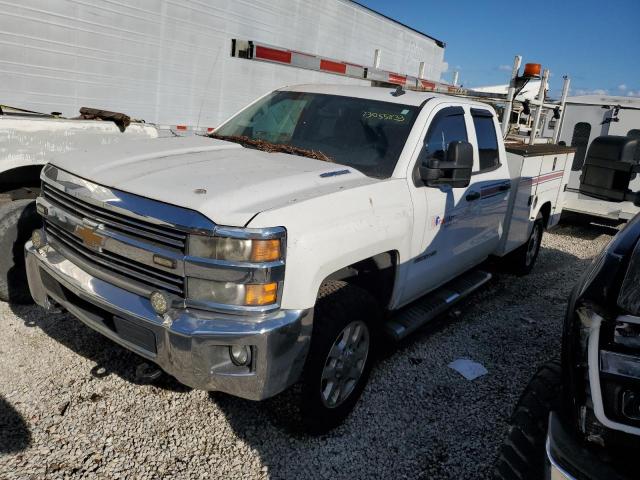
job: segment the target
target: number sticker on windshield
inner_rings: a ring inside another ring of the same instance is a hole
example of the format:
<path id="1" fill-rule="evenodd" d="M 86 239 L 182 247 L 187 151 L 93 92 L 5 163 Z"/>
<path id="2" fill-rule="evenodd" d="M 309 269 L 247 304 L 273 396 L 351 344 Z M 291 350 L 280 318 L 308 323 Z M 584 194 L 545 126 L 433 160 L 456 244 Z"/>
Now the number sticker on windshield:
<path id="1" fill-rule="evenodd" d="M 403 115 L 387 113 L 372 112 L 364 111 L 362 117 L 368 119 L 376 119 L 393 121 L 398 122 L 405 122 L 405 116 Z"/>

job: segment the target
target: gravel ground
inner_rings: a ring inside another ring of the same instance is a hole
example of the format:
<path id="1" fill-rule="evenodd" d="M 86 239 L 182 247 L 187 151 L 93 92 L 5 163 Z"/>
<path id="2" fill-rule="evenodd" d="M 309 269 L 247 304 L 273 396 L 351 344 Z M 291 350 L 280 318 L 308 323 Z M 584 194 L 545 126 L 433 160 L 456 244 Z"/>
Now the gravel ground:
<path id="1" fill-rule="evenodd" d="M 287 400 L 280 397 L 260 403 L 187 389 L 165 375 L 150 385 L 137 380 L 136 370 L 143 360 L 100 336 L 66 314 L 47 314 L 35 306 L 13 307 L 0 303 L 0 478 L 134 477 L 219 478 L 490 478 L 491 465 L 507 427 L 506 422 L 524 386 L 539 365 L 559 352 L 562 319 L 569 291 L 590 260 L 611 239 L 612 229 L 566 225 L 546 235 L 535 272 L 524 278 L 500 274 L 458 308 L 460 314 L 449 317 L 437 327 L 420 333 L 378 363 L 360 403 L 345 424 L 327 436 L 312 438 L 296 433 L 286 426 Z M 461 356 L 483 363 L 489 374 L 469 382 L 446 365 Z"/>

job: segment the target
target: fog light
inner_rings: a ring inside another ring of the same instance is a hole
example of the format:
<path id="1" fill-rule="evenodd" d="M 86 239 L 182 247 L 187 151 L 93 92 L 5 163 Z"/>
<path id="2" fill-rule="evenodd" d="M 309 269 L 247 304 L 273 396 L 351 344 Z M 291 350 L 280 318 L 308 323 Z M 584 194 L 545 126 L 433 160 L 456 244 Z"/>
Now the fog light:
<path id="1" fill-rule="evenodd" d="M 251 351 L 249 346 L 241 345 L 233 345 L 229 347 L 229 352 L 230 358 L 233 363 L 238 366 L 246 366 L 250 364 L 251 360 Z"/>
<path id="2" fill-rule="evenodd" d="M 33 246 L 35 249 L 39 249 L 45 246 L 46 244 L 44 233 L 41 229 L 37 229 L 32 232 L 32 234 L 31 238 Z"/>
<path id="3" fill-rule="evenodd" d="M 45 206 L 39 203 L 36 203 L 36 210 L 38 214 L 44 217 L 48 216 L 48 208 Z"/>
<path id="4" fill-rule="evenodd" d="M 171 299 L 166 293 L 158 291 L 153 291 L 150 296 L 150 302 L 152 307 L 157 313 L 161 315 L 165 313 L 169 310 L 171 303 Z"/>
<path id="5" fill-rule="evenodd" d="M 640 395 L 636 392 L 627 390 L 623 392 L 622 401 L 622 412 L 624 416 L 630 419 L 635 420 L 640 420 Z"/>

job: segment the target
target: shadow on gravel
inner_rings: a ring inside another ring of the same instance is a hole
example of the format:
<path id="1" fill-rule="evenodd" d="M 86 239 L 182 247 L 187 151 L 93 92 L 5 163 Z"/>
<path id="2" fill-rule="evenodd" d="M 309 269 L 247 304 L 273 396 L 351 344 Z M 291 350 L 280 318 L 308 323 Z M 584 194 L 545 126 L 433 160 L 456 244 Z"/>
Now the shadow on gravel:
<path id="1" fill-rule="evenodd" d="M 0 454 L 7 454 L 16 453 L 27 449 L 31 444 L 31 434 L 26 422 L 20 413 L 14 409 L 15 408 L 0 395 Z"/>
<path id="2" fill-rule="evenodd" d="M 600 219 L 590 217 L 575 215 L 563 217 L 561 223 L 554 228 L 553 233 L 561 236 L 574 237 L 585 239 L 592 240 L 602 235 L 615 236 L 624 224 L 619 222 L 607 221 Z"/>
<path id="3" fill-rule="evenodd" d="M 556 249 L 542 247 L 536 268 L 529 276 L 519 277 L 494 270 L 494 278 L 484 287 L 398 345 L 383 349 L 375 366 L 367 392 L 345 424 L 326 435 L 316 438 L 307 436 L 296 425 L 296 408 L 292 395 L 286 392 L 263 402 L 252 402 L 213 392 L 210 397 L 223 412 L 235 434 L 259 453 L 262 462 L 274 478 L 304 476 L 347 478 L 344 461 L 350 464 L 346 471 L 371 472 L 371 465 L 397 466 L 399 471 L 414 478 L 492 478 L 492 466 L 508 427 L 507 421 L 521 392 L 538 366 L 559 353 L 563 318 L 569 293 L 578 276 L 591 262 Z M 446 364 L 458 357 L 467 357 L 485 364 L 490 373 L 471 383 L 449 370 Z M 398 371 L 411 377 L 408 382 L 397 382 Z M 474 462 L 467 462 L 470 454 Z"/>
<path id="4" fill-rule="evenodd" d="M 563 318 L 569 293 L 579 276 L 590 262 L 590 258 L 579 258 L 560 250 L 542 247 L 537 266 L 528 277 L 519 277 L 497 272 L 489 283 L 454 308 L 454 314 L 443 316 L 398 346 L 388 348 L 374 367 L 370 383 L 355 410 L 344 425 L 321 437 L 308 437 L 296 425 L 296 408 L 290 391 L 263 402 L 253 402 L 218 393 L 211 393 L 209 398 L 219 407 L 235 435 L 257 453 L 269 476 L 276 478 L 347 478 L 393 476 L 415 478 L 491 478 L 491 468 L 508 427 L 507 422 L 521 392 L 538 366 L 559 352 Z M 139 357 L 116 345 L 68 315 L 50 314 L 34 307 L 14 307 L 14 312 L 30 326 L 38 327 L 61 344 L 94 362 L 108 374 L 113 373 L 132 383 L 141 383 L 135 374 L 135 366 L 143 361 Z M 468 357 L 483 364 L 490 373 L 472 382 L 467 381 L 446 366 L 459 357 Z M 579 227 L 584 230 L 573 229 L 566 235 L 586 239 L 603 235 L 596 227 Z M 168 383 L 163 388 L 180 391 L 188 389 L 164 374 L 159 381 Z M 206 435 L 207 427 L 203 424 L 195 435 Z"/>
<path id="5" fill-rule="evenodd" d="M 149 379 L 148 374 L 156 368 L 145 359 L 116 344 L 97 332 L 91 329 L 67 313 L 50 313 L 35 305 L 28 306 L 10 305 L 11 311 L 24 322 L 26 326 L 39 328 L 50 337 L 59 343 L 96 364 L 88 373 L 97 380 L 113 374 L 131 383 L 141 385 L 152 384 L 157 387 L 167 390 L 181 392 L 189 392 L 190 388 L 179 383 L 169 375 L 163 374 L 153 381 Z"/>

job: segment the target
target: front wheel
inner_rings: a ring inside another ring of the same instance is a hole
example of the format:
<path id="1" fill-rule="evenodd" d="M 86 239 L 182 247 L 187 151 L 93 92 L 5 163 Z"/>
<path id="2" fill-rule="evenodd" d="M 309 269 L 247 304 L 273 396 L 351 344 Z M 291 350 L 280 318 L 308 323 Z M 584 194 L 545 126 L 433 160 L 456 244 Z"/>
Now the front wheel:
<path id="1" fill-rule="evenodd" d="M 24 199 L 9 202 L 0 206 L 0 249 L 1 253 L 0 258 L 0 300 L 7 302 L 19 304 L 27 304 L 33 302 L 28 285 L 25 265 L 24 246 L 31 236 L 32 232 L 42 226 L 42 219 L 37 213 L 34 200 Z"/>
<path id="2" fill-rule="evenodd" d="M 373 347 L 375 343 L 379 312 L 375 301 L 368 292 L 347 283 L 338 281 L 328 281 L 321 286 L 314 314 L 314 324 L 310 349 L 301 382 L 300 411 L 303 425 L 308 432 L 317 434 L 324 433 L 338 426 L 349 414 L 356 404 L 368 380 L 373 360 Z"/>
<path id="3" fill-rule="evenodd" d="M 511 419 L 508 434 L 502 446 L 495 464 L 495 478 L 502 480 L 542 480 L 547 478 L 545 473 L 546 463 L 545 443 L 547 434 L 547 425 L 550 412 L 559 410 L 561 406 L 562 380 L 560 362 L 551 360 L 540 368 L 522 394 Z"/>

